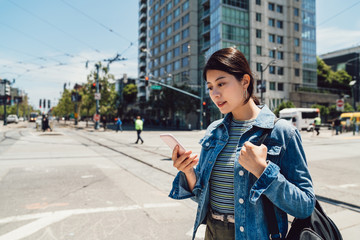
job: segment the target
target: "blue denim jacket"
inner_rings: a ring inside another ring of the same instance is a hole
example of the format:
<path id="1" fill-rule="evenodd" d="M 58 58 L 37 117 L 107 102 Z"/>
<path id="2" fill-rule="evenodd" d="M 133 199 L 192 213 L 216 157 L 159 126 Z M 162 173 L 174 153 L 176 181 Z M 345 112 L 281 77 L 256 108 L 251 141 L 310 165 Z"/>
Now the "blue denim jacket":
<path id="1" fill-rule="evenodd" d="M 279 120 L 274 127 L 275 116 L 267 106 L 263 106 L 252 127 L 241 136 L 236 154 L 237 160 L 244 142 L 249 141 L 255 144 L 265 129 L 272 129 L 271 133 L 266 139 L 264 143 L 267 147 L 267 155 L 268 165 L 258 180 L 235 160 L 234 174 L 235 233 L 235 240 L 246 239 L 252 240 L 259 239 L 269 239 L 269 231 L 264 214 L 262 197 L 263 193 L 275 206 L 275 212 L 280 232 L 284 238 L 288 228 L 287 213 L 298 218 L 305 218 L 311 215 L 315 205 L 315 198 L 312 183 L 298 130 L 284 120 Z M 205 223 L 209 205 L 209 180 L 213 167 L 218 155 L 225 146 L 229 138 L 229 129 L 232 117 L 231 113 L 226 115 L 224 119 L 213 122 L 207 129 L 205 136 L 200 142 L 202 148 L 199 162 L 195 169 L 197 180 L 193 192 L 189 190 L 185 175 L 181 172 L 175 177 L 169 197 L 176 199 L 191 198 L 197 202 L 198 206 L 193 235 L 193 240 L 200 224 Z"/>

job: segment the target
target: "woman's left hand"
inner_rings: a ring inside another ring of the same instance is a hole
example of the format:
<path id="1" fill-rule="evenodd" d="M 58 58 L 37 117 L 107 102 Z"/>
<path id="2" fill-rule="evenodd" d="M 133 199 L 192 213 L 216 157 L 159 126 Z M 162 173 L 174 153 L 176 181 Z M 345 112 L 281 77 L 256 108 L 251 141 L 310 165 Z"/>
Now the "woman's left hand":
<path id="1" fill-rule="evenodd" d="M 261 146 L 257 146 L 248 141 L 246 142 L 245 142 L 240 152 L 240 155 L 238 161 L 246 170 L 250 172 L 258 178 L 259 178 L 265 169 L 267 165 L 266 159 L 267 155 L 267 148 L 263 143 Z"/>

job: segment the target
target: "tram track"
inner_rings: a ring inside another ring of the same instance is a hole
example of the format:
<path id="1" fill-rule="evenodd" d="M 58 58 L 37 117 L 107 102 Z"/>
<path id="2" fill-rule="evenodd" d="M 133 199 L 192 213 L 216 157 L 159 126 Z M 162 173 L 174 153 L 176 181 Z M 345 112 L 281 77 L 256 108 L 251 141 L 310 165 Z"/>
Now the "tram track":
<path id="1" fill-rule="evenodd" d="M 125 152 L 97 141 L 92 138 L 90 138 L 81 134 L 77 134 L 77 135 L 82 137 L 91 142 L 115 152 L 127 157 L 152 168 L 162 172 L 168 175 L 175 177 L 176 175 L 172 173 L 158 167 L 141 159 L 126 153 Z M 328 204 L 334 205 L 334 206 L 342 208 L 360 213 L 360 206 L 343 201 L 326 197 L 321 195 L 316 195 L 317 200 Z M 103 136 L 101 137 L 103 138 L 114 143 L 129 147 L 134 147 L 141 151 L 146 152 L 157 155 L 159 156 L 168 158 L 169 156 L 155 152 L 150 150 L 128 145 Z"/>

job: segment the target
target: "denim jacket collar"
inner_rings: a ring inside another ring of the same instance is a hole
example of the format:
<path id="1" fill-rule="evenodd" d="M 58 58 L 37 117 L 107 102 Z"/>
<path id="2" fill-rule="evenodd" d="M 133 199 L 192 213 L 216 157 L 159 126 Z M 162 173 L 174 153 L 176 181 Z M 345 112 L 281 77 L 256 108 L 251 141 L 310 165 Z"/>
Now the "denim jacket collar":
<path id="1" fill-rule="evenodd" d="M 256 118 L 254 124 L 253 122 L 253 126 L 260 127 L 258 128 L 270 129 L 274 128 L 274 124 L 275 116 L 273 112 L 265 105 L 258 105 L 258 106 L 261 110 L 260 112 Z M 228 130 L 232 119 L 233 118 L 232 113 L 228 113 L 223 120 L 219 122 L 219 124 L 214 128 L 218 128 L 221 124 L 222 125 Z"/>

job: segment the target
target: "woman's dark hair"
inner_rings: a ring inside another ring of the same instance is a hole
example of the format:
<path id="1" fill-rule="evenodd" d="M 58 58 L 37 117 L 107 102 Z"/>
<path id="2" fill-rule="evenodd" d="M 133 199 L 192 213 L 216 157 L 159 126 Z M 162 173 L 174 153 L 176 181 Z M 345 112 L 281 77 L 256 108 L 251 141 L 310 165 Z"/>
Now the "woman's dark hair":
<path id="1" fill-rule="evenodd" d="M 247 74 L 250 76 L 250 82 L 247 90 L 248 92 L 247 98 L 245 99 L 244 103 L 248 102 L 251 97 L 257 105 L 260 104 L 258 100 L 254 95 L 254 79 L 252 75 L 250 67 L 244 55 L 238 50 L 234 48 L 224 48 L 217 51 L 211 55 L 205 66 L 203 70 L 203 77 L 206 82 L 206 74 L 208 70 L 218 70 L 226 72 L 234 76 L 240 83 L 244 75 Z"/>

